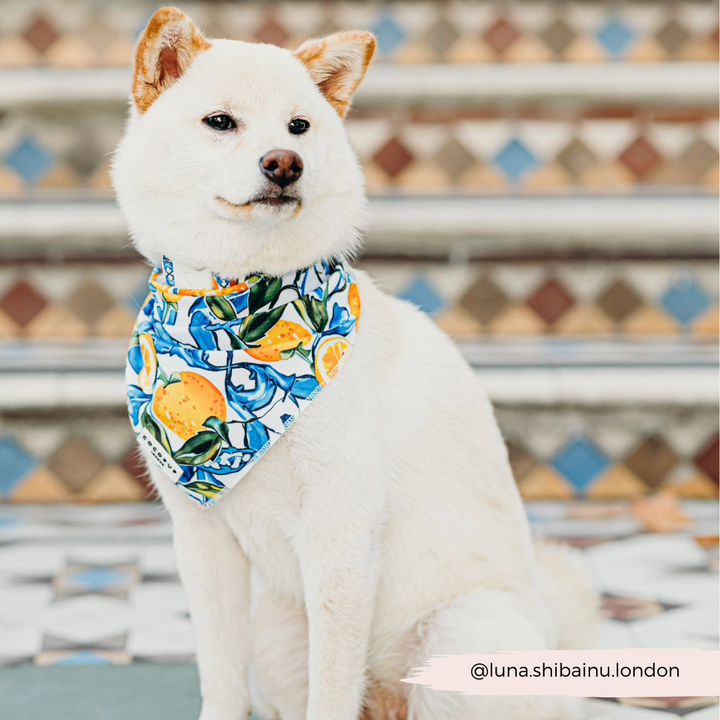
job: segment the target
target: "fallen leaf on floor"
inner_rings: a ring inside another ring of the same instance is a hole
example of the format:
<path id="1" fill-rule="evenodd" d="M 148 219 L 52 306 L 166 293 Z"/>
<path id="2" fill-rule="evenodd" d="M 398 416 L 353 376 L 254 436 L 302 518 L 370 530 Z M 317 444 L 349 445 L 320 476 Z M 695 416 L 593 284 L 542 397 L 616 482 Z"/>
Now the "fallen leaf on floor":
<path id="1" fill-rule="evenodd" d="M 674 532 L 686 529 L 692 520 L 684 512 L 679 499 L 672 491 L 663 490 L 634 502 L 631 506 L 631 512 L 644 531 L 662 533 Z"/>

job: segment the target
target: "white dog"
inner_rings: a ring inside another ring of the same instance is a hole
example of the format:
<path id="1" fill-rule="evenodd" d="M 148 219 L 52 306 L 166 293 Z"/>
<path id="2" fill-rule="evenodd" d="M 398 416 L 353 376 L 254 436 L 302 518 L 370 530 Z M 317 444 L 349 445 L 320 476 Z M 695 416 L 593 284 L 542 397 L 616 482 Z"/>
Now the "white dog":
<path id="1" fill-rule="evenodd" d="M 353 354 L 342 371 L 228 496 L 209 509 L 191 502 L 163 471 L 151 465 L 151 476 L 172 518 L 177 559 L 193 618 L 203 699 L 202 720 L 240 720 L 252 710 L 264 717 L 288 720 L 556 720 L 579 717 L 578 701 L 559 697 L 466 697 L 399 682 L 431 655 L 581 647 L 588 641 L 595 615 L 596 599 L 571 557 L 558 548 L 533 549 L 527 522 L 490 404 L 455 346 L 417 309 L 380 291 L 366 274 L 354 270 L 362 301 L 362 321 Z M 255 272 L 276 277 L 357 250 L 365 203 L 361 171 L 341 122 L 373 54 L 375 40 L 368 32 L 345 32 L 306 43 L 294 53 L 269 45 L 205 39 L 189 18 L 176 8 L 163 8 L 154 15 L 138 43 L 132 91 L 134 104 L 126 133 L 114 157 L 113 176 L 118 198 L 138 250 L 157 265 L 165 255 L 173 261 L 179 286 L 202 288 L 210 273 L 242 279 Z M 272 178 L 258 161 L 277 149 L 283 182 Z"/>

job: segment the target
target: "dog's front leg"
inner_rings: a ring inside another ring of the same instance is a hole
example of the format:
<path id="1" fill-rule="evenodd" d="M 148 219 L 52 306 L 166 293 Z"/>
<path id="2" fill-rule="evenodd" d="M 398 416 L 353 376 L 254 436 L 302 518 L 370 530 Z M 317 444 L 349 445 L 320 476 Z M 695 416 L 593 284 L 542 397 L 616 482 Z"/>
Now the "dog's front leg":
<path id="1" fill-rule="evenodd" d="M 298 553 L 303 578 L 309 637 L 309 678 L 307 720 L 358 720 L 364 692 L 368 648 L 379 570 L 379 520 L 368 507 L 367 498 L 332 497 L 314 498 L 310 496 L 303 502 L 304 521 L 298 544 Z"/>
<path id="2" fill-rule="evenodd" d="M 249 562 L 238 542 L 225 523 L 211 511 L 192 507 L 180 517 L 173 513 L 173 533 L 179 571 L 188 598 L 195 636 L 203 702 L 200 720 L 243 720 L 250 714 L 250 706 L 247 677 L 250 648 L 249 609 Z"/>

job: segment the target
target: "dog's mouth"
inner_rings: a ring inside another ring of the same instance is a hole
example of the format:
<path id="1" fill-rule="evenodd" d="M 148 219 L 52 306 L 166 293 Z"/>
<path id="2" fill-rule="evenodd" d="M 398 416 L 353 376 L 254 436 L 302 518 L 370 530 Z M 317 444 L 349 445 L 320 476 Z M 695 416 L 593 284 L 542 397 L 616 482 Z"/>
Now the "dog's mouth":
<path id="1" fill-rule="evenodd" d="M 236 209 L 250 209 L 256 206 L 261 206 L 275 208 L 290 206 L 300 207 L 301 202 L 298 197 L 282 193 L 278 194 L 261 194 L 244 203 L 233 203 L 226 199 L 220 196 L 215 197 L 217 201 L 226 207 Z"/>

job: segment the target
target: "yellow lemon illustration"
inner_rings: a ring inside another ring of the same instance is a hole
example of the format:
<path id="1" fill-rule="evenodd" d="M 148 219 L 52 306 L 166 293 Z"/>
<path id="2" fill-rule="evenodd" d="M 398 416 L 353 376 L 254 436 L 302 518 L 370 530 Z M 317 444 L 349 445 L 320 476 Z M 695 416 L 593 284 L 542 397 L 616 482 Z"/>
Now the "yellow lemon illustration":
<path id="1" fill-rule="evenodd" d="M 257 347 L 246 349 L 246 353 L 255 359 L 266 362 L 275 362 L 281 359 L 280 355 L 282 351 L 292 349 L 300 345 L 306 344 L 311 338 L 311 333 L 304 327 L 294 322 L 279 320 L 267 333 L 267 334 L 256 343 Z"/>
<path id="2" fill-rule="evenodd" d="M 138 341 L 142 359 L 143 366 L 138 375 L 138 383 L 143 392 L 151 394 L 157 373 L 157 357 L 153 341 L 151 335 L 147 333 L 139 334 Z"/>
<path id="3" fill-rule="evenodd" d="M 318 347 L 315 356 L 315 370 L 316 378 L 321 385 L 325 385 L 336 373 L 347 360 L 351 348 L 351 344 L 346 338 L 339 336 L 331 336 L 324 339 Z"/>
<path id="4" fill-rule="evenodd" d="M 227 409 L 223 395 L 208 379 L 196 373 L 190 372 L 179 372 L 180 380 L 161 387 L 154 393 L 153 410 L 156 417 L 168 428 L 179 437 L 186 441 L 202 429 L 204 423 L 210 416 L 214 416 L 225 422 L 227 415 Z"/>
<path id="5" fill-rule="evenodd" d="M 348 290 L 348 302 L 350 313 L 356 318 L 356 328 L 359 324 L 361 309 L 361 303 L 359 290 L 356 283 L 352 283 Z"/>

